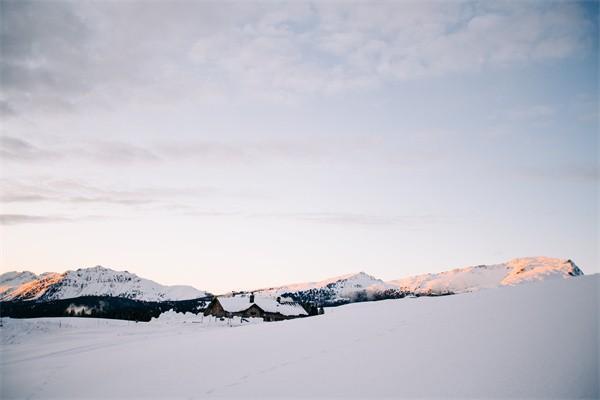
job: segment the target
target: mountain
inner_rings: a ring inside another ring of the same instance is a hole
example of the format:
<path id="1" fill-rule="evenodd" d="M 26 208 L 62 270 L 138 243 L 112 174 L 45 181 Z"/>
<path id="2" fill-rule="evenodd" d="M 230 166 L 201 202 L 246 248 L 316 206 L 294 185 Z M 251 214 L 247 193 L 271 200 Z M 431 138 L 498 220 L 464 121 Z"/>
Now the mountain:
<path id="1" fill-rule="evenodd" d="M 351 302 L 374 300 L 382 298 L 394 298 L 403 297 L 403 295 L 396 286 L 385 282 L 363 272 L 340 276 L 327 279 L 322 281 L 302 283 L 270 288 L 262 289 L 253 292 L 273 296 L 286 296 L 291 297 L 297 301 L 308 303 L 313 302 L 326 305 L 334 305 L 343 304 Z"/>
<path id="2" fill-rule="evenodd" d="M 572 261 L 545 257 L 529 257 L 514 259 L 502 264 L 472 266 L 439 273 L 419 275 L 386 282 L 362 272 L 355 274 L 336 277 L 317 282 L 308 282 L 258 290 L 254 293 L 277 296 L 287 296 L 302 302 L 312 302 L 329 306 L 354 302 L 404 297 L 408 295 L 423 296 L 435 296 L 462 293 L 503 286 L 516 285 L 527 282 L 559 278 L 568 278 L 584 274 Z"/>
<path id="3" fill-rule="evenodd" d="M 343 275 L 316 282 L 309 282 L 292 284 L 283 286 L 257 290 L 256 292 L 273 295 L 282 294 L 288 292 L 295 292 L 328 287 L 332 288 L 336 288 L 340 295 L 346 295 L 355 291 L 355 289 L 380 288 L 386 286 L 385 282 L 363 272 L 358 273 Z"/>
<path id="4" fill-rule="evenodd" d="M 301 283 L 255 290 L 254 293 L 270 296 L 286 296 L 303 303 L 315 303 L 321 305 L 336 305 L 354 302 L 404 297 L 408 295 L 431 296 L 461 293 L 496 287 L 516 285 L 527 282 L 578 276 L 584 274 L 572 261 L 545 257 L 517 258 L 502 264 L 472 266 L 439 273 L 419 275 L 386 282 L 363 272 L 330 278 L 322 281 Z M 209 294 L 189 286 L 164 286 L 126 271 L 121 272 L 98 266 L 61 273 L 47 273 L 36 275 L 30 272 L 10 272 L 0 275 L 0 301 L 21 300 L 49 301 L 87 296 L 107 296 L 154 302 L 196 299 Z"/>
<path id="5" fill-rule="evenodd" d="M 49 301 L 87 296 L 103 296 L 120 297 L 134 300 L 151 301 L 187 300 L 203 297 L 207 295 L 206 291 L 201 291 L 190 286 L 164 286 L 150 280 L 141 278 L 134 274 L 126 271 L 117 271 L 107 268 L 97 266 L 92 268 L 83 268 L 63 273 L 46 273 L 39 275 L 34 274 L 28 271 L 22 272 L 8 272 L 0 275 L 0 301 L 23 300 Z"/>
<path id="6" fill-rule="evenodd" d="M 557 278 L 567 278 L 584 274 L 572 261 L 545 257 L 527 257 L 514 259 L 505 263 L 490 265 L 481 265 L 456 269 L 450 271 L 432 274 L 418 275 L 388 282 L 403 291 L 419 295 L 432 294 L 461 293 L 496 287 L 517 285 L 522 283 Z"/>

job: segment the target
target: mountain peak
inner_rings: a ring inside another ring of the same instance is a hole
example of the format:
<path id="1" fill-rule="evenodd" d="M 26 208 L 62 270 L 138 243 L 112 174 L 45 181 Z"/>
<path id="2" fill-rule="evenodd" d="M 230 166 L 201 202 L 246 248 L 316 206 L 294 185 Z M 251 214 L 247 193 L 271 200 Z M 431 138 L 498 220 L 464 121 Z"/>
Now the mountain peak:
<path id="1" fill-rule="evenodd" d="M 349 277 L 354 278 L 363 278 L 375 280 L 379 280 L 378 279 L 371 275 L 363 271 L 362 271 L 353 274 Z"/>
<path id="2" fill-rule="evenodd" d="M 114 269 L 102 266 L 103 265 L 95 265 L 97 266 L 89 267 L 81 267 L 76 269 L 75 272 L 103 272 L 118 273 L 136 275 L 134 274 L 129 272 L 125 270 L 126 271 L 121 271 Z"/>

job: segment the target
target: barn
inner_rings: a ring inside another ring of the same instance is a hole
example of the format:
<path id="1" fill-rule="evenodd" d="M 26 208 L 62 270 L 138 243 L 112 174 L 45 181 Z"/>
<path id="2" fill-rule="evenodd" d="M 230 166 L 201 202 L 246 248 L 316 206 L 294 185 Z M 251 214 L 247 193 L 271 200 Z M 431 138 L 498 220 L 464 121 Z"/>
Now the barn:
<path id="1" fill-rule="evenodd" d="M 266 321 L 276 321 L 307 316 L 307 312 L 301 304 L 291 301 L 282 301 L 281 298 L 261 297 L 250 294 L 239 294 L 237 295 L 215 297 L 207 307 L 204 312 L 205 317 L 211 315 L 217 317 L 231 317 L 236 316 L 245 317 L 262 318 Z"/>

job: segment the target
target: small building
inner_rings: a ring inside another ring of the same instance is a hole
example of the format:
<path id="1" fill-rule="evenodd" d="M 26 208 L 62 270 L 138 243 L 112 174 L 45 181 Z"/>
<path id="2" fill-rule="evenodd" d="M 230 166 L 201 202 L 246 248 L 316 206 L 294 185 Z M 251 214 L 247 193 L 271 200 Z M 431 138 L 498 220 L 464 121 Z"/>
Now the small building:
<path id="1" fill-rule="evenodd" d="M 281 298 L 261 297 L 252 294 L 248 295 L 244 294 L 240 295 L 215 297 L 207 307 L 204 312 L 205 317 L 211 315 L 217 317 L 230 317 L 237 316 L 246 318 L 250 317 L 255 318 L 262 318 L 266 321 L 276 321 L 300 317 L 308 316 L 307 312 L 301 304 L 289 300 L 281 301 Z"/>

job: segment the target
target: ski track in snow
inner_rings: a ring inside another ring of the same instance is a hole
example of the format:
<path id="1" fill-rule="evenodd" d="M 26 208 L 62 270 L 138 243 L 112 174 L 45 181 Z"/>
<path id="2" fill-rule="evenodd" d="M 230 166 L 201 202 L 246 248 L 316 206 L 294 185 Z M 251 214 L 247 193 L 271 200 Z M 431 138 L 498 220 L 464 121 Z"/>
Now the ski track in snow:
<path id="1" fill-rule="evenodd" d="M 207 318 L 195 324 L 174 320 L 167 324 L 85 319 L 6 320 L 1 335 L 22 331 L 17 341 L 3 341 L 0 347 L 0 397 L 37 399 L 100 398 L 338 398 L 413 397 L 430 398 L 464 397 L 563 398 L 598 397 L 598 296 L 600 276 L 594 275 L 575 279 L 551 281 L 445 297 L 391 300 L 355 304 L 327 309 L 325 315 L 274 323 L 259 323 L 233 328 Z"/>

